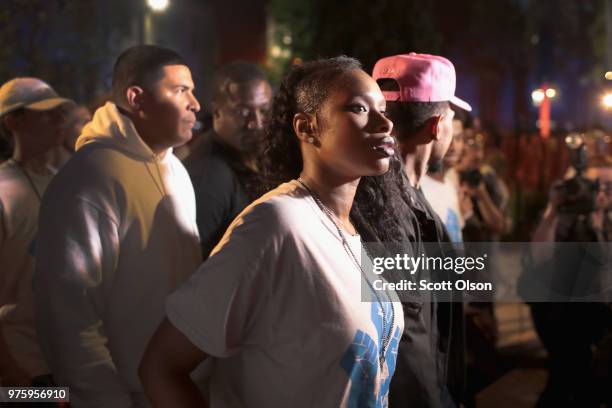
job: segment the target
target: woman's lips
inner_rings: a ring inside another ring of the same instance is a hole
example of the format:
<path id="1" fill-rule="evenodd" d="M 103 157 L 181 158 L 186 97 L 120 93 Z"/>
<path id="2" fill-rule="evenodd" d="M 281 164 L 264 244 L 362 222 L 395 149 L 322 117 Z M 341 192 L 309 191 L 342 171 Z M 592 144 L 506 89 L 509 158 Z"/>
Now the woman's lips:
<path id="1" fill-rule="evenodd" d="M 395 139 L 390 136 L 386 136 L 378 141 L 376 145 L 372 149 L 382 154 L 387 157 L 390 157 L 394 155 Z"/>

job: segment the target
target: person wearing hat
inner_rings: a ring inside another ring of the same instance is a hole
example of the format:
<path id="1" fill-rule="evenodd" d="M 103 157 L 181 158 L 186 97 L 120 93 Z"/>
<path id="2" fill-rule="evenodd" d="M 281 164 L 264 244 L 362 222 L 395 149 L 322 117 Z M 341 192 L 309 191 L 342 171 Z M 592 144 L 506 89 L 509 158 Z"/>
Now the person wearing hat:
<path id="1" fill-rule="evenodd" d="M 415 244 L 414 253 L 425 253 L 429 256 L 452 255 L 447 252 L 449 247 L 438 244 L 452 241 L 442 222 L 427 201 L 420 188 L 420 182 L 430 165 L 439 165 L 450 145 L 453 133 L 453 113 L 450 103 L 470 112 L 471 106 L 454 95 L 456 82 L 454 65 L 446 58 L 434 55 L 410 53 L 382 58 L 374 65 L 373 76 L 377 81 L 387 102 L 387 114 L 394 124 L 394 136 L 398 139 L 400 154 L 403 160 L 411 209 L 415 215 L 411 233 Z M 461 299 L 451 298 L 441 302 L 438 293 L 418 293 L 413 293 L 415 300 L 405 307 L 405 329 L 400 345 L 395 376 L 391 384 L 389 400 L 390 407 L 449 407 L 458 406 L 463 397 L 465 364 L 464 357 L 463 313 Z"/>
<path id="2" fill-rule="evenodd" d="M 48 383 L 50 371 L 41 351 L 34 323 L 33 295 L 31 290 L 38 216 L 42 195 L 56 171 L 48 162 L 48 152 L 63 141 L 63 108 L 74 102 L 58 95 L 48 84 L 37 78 L 16 78 L 7 82 L 0 87 L 0 127 L 13 140 L 14 150 L 11 158 L 0 165 L 0 383 L 5 386 L 10 385 L 28 386 Z"/>

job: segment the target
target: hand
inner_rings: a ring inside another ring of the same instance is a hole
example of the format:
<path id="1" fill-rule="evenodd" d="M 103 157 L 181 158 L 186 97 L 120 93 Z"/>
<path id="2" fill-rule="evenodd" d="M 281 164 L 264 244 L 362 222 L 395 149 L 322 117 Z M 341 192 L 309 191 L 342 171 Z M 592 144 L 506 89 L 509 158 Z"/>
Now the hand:
<path id="1" fill-rule="evenodd" d="M 562 188 L 563 182 L 559 181 L 554 183 L 553 184 L 549 192 L 549 203 L 555 208 L 553 209 L 558 209 L 560 205 L 562 205 L 564 201 L 564 198 L 562 192 Z"/>
<path id="2" fill-rule="evenodd" d="M 460 210 L 464 220 L 470 218 L 473 213 L 473 205 L 470 192 L 468 191 L 469 187 L 466 185 L 462 185 L 458 192 L 458 197 Z"/>

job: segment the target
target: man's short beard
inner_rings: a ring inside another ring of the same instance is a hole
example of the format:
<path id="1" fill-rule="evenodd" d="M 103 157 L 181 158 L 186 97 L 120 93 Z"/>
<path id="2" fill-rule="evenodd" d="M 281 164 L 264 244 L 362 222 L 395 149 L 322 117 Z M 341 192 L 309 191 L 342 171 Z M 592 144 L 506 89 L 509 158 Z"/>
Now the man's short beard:
<path id="1" fill-rule="evenodd" d="M 262 132 L 258 131 L 252 131 L 246 130 L 241 132 L 240 138 L 241 146 L 241 151 L 245 153 L 251 153 L 256 151 L 259 144 L 261 140 Z"/>

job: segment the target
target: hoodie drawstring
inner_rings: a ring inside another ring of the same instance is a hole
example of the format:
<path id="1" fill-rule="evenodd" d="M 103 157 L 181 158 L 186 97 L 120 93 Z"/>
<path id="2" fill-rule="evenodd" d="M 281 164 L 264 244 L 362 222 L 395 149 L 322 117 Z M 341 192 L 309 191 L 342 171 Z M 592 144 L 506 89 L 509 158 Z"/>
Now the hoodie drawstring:
<path id="1" fill-rule="evenodd" d="M 145 161 L 144 163 L 147 170 L 147 171 L 152 179 L 162 198 L 168 195 L 167 191 L 166 191 L 165 187 L 159 166 L 158 159 L 156 158 L 155 157 L 154 162 L 155 166 L 159 180 L 155 177 L 153 173 L 149 167 L 149 163 Z"/>

